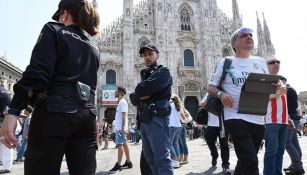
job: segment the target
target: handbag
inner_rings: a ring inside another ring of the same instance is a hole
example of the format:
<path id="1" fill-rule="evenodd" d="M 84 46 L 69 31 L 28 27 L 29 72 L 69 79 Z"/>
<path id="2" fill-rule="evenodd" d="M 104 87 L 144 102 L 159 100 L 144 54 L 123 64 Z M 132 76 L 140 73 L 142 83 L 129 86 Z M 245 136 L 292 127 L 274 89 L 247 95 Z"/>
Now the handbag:
<path id="1" fill-rule="evenodd" d="M 184 114 L 185 118 L 183 121 L 181 118 L 181 122 L 186 124 L 187 123 L 191 122 L 193 119 L 190 113 L 189 114 L 189 110 L 188 112 L 185 108 L 184 110 Z"/>
<path id="2" fill-rule="evenodd" d="M 199 124 L 203 125 L 207 125 L 208 121 L 208 111 L 206 107 L 204 108 L 199 108 L 197 114 L 196 122 Z"/>
<path id="3" fill-rule="evenodd" d="M 210 95 L 208 95 L 207 100 L 207 110 L 211 113 L 217 116 L 220 116 L 221 112 L 223 109 L 223 105 L 220 99 L 216 97 L 214 97 Z M 228 69 L 230 68 L 232 61 L 230 58 L 225 58 L 225 63 L 224 61 L 222 76 L 221 75 L 219 86 L 217 88 L 222 91 L 223 90 L 221 86 L 222 83 L 225 79 L 227 72 Z"/>

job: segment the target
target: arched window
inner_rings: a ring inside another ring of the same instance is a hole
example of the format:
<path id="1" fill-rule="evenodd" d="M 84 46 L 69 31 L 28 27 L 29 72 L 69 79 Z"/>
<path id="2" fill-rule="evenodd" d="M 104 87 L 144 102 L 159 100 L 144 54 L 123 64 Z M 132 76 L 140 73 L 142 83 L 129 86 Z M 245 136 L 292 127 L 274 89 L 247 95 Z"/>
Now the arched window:
<path id="1" fill-rule="evenodd" d="M 191 20 L 190 15 L 191 17 L 189 10 L 185 7 L 181 10 L 180 14 L 181 20 L 181 30 L 187 31 L 191 31 Z"/>
<path id="2" fill-rule="evenodd" d="M 186 49 L 184 52 L 184 66 L 194 66 L 194 56 L 193 52 L 189 49 Z"/>
<path id="3" fill-rule="evenodd" d="M 116 72 L 113 70 L 108 70 L 106 73 L 106 84 L 116 84 Z"/>

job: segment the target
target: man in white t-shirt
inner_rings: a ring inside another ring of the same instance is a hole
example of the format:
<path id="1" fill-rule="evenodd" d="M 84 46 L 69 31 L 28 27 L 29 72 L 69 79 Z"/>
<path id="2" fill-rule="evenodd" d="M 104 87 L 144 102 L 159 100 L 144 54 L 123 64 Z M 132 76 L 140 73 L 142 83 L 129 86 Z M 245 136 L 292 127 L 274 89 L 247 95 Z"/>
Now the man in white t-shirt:
<path id="1" fill-rule="evenodd" d="M 117 97 L 119 102 L 116 111 L 115 122 L 116 142 L 118 150 L 118 156 L 117 161 L 115 165 L 109 172 L 111 174 L 121 171 L 122 168 L 132 168 L 133 166 L 130 160 L 129 148 L 128 147 L 126 134 L 128 133 L 128 119 L 127 121 L 128 106 L 127 102 L 124 97 L 126 94 L 126 90 L 124 87 L 118 86 L 117 90 L 115 93 L 115 97 Z M 124 164 L 122 166 L 121 163 L 124 152 L 126 156 L 126 160 Z"/>
<path id="2" fill-rule="evenodd" d="M 205 137 L 206 139 L 207 144 L 210 150 L 212 159 L 211 163 L 212 167 L 216 167 L 217 163 L 218 153 L 216 143 L 217 138 L 219 138 L 219 142 L 221 155 L 222 163 L 223 173 L 228 175 L 232 174 L 229 168 L 230 163 L 229 162 L 229 151 L 228 140 L 229 136 L 228 131 L 225 131 L 225 137 L 221 137 L 220 130 L 219 117 L 214 115 L 215 114 L 208 113 L 208 119 Z M 207 93 L 200 103 L 200 106 L 204 107 L 207 105 L 207 101 L 208 93 Z"/>
<path id="3" fill-rule="evenodd" d="M 254 42 L 252 36 L 252 29 L 244 28 L 240 28 L 233 33 L 231 37 L 231 43 L 232 47 L 235 52 L 230 68 L 228 69 L 226 77 L 222 84 L 223 92 L 216 87 L 219 85 L 225 59 L 223 59 L 219 62 L 208 86 L 208 91 L 210 95 L 220 98 L 224 106 L 224 111 L 225 125 L 233 140 L 236 154 L 238 159 L 234 175 L 244 174 L 253 175 L 259 175 L 258 162 L 257 154 L 264 135 L 264 116 L 245 114 L 238 113 L 238 107 L 241 89 L 245 81 L 250 73 L 269 73 L 265 59 L 257 56 L 252 56 L 251 53 L 254 47 Z"/>

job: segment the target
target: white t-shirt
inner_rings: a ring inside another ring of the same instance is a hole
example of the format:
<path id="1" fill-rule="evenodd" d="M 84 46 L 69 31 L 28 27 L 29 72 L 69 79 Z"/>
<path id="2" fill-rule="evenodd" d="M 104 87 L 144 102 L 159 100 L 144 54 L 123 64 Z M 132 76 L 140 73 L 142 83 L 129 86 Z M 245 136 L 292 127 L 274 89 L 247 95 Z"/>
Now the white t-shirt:
<path id="1" fill-rule="evenodd" d="M 224 110 L 225 120 L 234 119 L 240 119 L 244 120 L 248 122 L 257 124 L 264 125 L 264 116 L 236 113 L 238 112 L 238 108 L 241 89 L 245 81 L 250 73 L 268 73 L 268 70 L 266 62 L 263 58 L 255 56 L 251 56 L 248 58 L 238 58 L 234 57 L 229 71 L 226 76 L 225 80 L 221 83 L 225 93 L 226 93 L 232 97 L 234 101 L 234 107 L 230 108 L 225 107 Z M 223 66 L 226 59 L 222 59 L 218 64 L 214 73 L 208 85 L 218 86 L 223 69 Z"/>
<path id="2" fill-rule="evenodd" d="M 115 120 L 112 121 L 111 133 L 115 133 Z"/>
<path id="3" fill-rule="evenodd" d="M 171 103 L 171 113 L 169 119 L 170 117 L 169 124 L 170 122 L 170 127 L 181 127 L 180 116 L 181 118 L 180 111 L 177 111 L 177 110 L 174 103 Z"/>
<path id="4" fill-rule="evenodd" d="M 125 127 L 124 126 L 125 131 L 128 131 L 128 117 L 127 119 L 128 111 L 128 106 L 127 102 L 123 97 L 119 102 L 117 107 L 116 109 L 115 126 L 115 131 L 117 131 L 121 130 L 122 126 L 122 113 L 125 112 L 126 114 L 126 118 L 125 116 L 126 120 Z"/>
<path id="5" fill-rule="evenodd" d="M 218 127 L 219 127 L 219 120 L 218 116 L 215 115 L 209 112 L 208 113 L 208 122 L 207 126 Z"/>
<path id="6" fill-rule="evenodd" d="M 307 114 L 306 114 L 301 117 L 306 120 L 303 121 L 306 123 L 307 123 Z"/>
<path id="7" fill-rule="evenodd" d="M 209 112 L 208 113 L 208 121 L 207 126 L 218 127 L 219 127 L 219 120 L 218 116 L 215 115 Z M 206 93 L 202 100 L 202 101 L 206 100 L 209 94 L 210 93 Z"/>

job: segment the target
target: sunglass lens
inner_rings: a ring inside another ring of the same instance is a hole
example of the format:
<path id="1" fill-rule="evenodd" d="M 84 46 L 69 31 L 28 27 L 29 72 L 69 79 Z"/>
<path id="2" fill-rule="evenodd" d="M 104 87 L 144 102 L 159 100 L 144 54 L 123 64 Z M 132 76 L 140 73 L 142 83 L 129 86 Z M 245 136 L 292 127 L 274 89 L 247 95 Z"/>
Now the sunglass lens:
<path id="1" fill-rule="evenodd" d="M 271 61 L 273 62 L 269 62 L 269 64 L 277 64 L 275 63 L 280 64 L 280 61 Z"/>
<path id="2" fill-rule="evenodd" d="M 242 28 L 241 27 L 240 32 L 245 33 L 253 33 L 253 30 L 249 28 Z"/>

